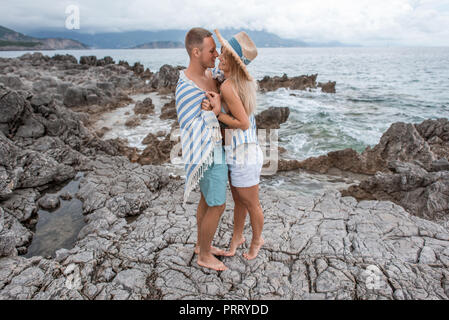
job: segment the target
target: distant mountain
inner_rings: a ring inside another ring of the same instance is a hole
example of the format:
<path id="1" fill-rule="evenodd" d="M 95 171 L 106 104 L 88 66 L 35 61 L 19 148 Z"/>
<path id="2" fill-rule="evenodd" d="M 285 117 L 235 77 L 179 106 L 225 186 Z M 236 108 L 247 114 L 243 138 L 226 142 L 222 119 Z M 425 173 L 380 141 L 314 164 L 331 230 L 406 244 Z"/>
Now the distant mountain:
<path id="1" fill-rule="evenodd" d="M 176 41 L 153 41 L 155 42 L 150 42 L 139 45 L 132 48 L 133 49 L 147 49 L 166 48 L 184 48 L 184 44 L 182 42 Z"/>
<path id="2" fill-rule="evenodd" d="M 35 37 L 57 37 L 68 38 L 76 40 L 86 44 L 93 48 L 109 48 L 113 49 L 134 48 L 142 44 L 154 42 L 164 42 L 164 41 L 184 43 L 185 35 L 188 30 L 182 30 L 178 29 L 155 31 L 136 31 L 100 33 L 93 34 L 82 33 L 76 30 L 58 29 L 60 30 L 40 30 L 27 33 Z M 257 31 L 245 30 L 253 40 L 257 47 L 299 47 L 322 46 L 345 46 L 337 42 L 320 45 L 319 43 L 313 44 L 298 40 L 284 39 L 272 33 L 264 31 Z M 225 38 L 229 38 L 242 29 L 224 29 L 219 31 Z"/>
<path id="3" fill-rule="evenodd" d="M 13 50 L 46 50 L 69 49 L 88 49 L 88 46 L 78 41 L 69 39 L 62 38 L 37 38 L 29 36 L 23 34 L 7 28 L 0 25 L 0 51 Z"/>

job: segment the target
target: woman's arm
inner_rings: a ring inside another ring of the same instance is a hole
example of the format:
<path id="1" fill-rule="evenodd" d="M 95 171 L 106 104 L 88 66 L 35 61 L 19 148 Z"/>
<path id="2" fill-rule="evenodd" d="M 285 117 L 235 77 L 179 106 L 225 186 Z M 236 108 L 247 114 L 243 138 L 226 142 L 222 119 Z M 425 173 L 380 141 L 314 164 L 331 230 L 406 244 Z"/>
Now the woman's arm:
<path id="1" fill-rule="evenodd" d="M 237 93 L 230 81 L 225 81 L 221 87 L 221 94 L 228 107 L 230 112 L 232 115 L 227 114 L 220 111 L 218 114 L 218 120 L 224 123 L 230 127 L 230 128 L 246 130 L 249 128 L 250 124 L 248 116 L 245 110 L 240 98 Z"/>

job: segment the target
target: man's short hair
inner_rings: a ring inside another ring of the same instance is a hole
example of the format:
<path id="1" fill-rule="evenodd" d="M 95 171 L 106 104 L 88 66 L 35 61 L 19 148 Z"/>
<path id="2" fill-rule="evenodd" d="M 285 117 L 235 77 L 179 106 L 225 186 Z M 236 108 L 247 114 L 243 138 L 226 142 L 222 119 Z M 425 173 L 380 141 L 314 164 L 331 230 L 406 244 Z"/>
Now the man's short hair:
<path id="1" fill-rule="evenodd" d="M 213 36 L 211 32 L 203 28 L 197 27 L 198 28 L 193 28 L 187 32 L 185 39 L 185 46 L 187 51 L 190 57 L 192 51 L 194 47 L 202 49 L 202 46 L 204 38 Z"/>

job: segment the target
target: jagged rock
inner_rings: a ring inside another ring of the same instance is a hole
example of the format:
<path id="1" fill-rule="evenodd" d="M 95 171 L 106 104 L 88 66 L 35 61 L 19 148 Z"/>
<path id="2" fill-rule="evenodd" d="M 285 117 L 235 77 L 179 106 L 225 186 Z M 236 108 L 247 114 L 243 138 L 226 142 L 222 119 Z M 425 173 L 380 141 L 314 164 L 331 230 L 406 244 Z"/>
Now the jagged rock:
<path id="1" fill-rule="evenodd" d="M 29 138 L 36 138 L 34 139 L 41 137 L 45 134 L 45 129 L 44 125 L 39 122 L 38 120 L 33 117 L 28 117 L 23 125 L 19 127 L 15 135 L 16 137 Z"/>
<path id="2" fill-rule="evenodd" d="M 164 120 L 169 119 L 177 120 L 177 114 L 176 110 L 175 99 L 172 99 L 171 101 L 165 104 L 164 105 L 161 110 L 161 112 L 160 119 Z"/>
<path id="3" fill-rule="evenodd" d="M 65 92 L 64 96 L 64 100 L 63 102 L 66 107 L 69 107 L 82 106 L 87 104 L 87 92 L 85 89 L 78 87 L 69 87 Z"/>
<path id="4" fill-rule="evenodd" d="M 19 183 L 19 180 L 23 171 L 22 167 L 17 167 L 18 162 L 17 159 L 20 152 L 20 149 L 13 144 L 12 141 L 5 137 L 5 135 L 0 131 L 0 198 L 1 198 L 12 193 Z"/>
<path id="5" fill-rule="evenodd" d="M 265 110 L 260 113 L 256 115 L 256 125 L 258 129 L 279 129 L 281 124 L 286 122 L 288 118 L 291 110 L 287 107 L 270 107 L 269 109 Z"/>
<path id="6" fill-rule="evenodd" d="M 35 94 L 37 95 L 33 95 L 32 99 L 30 101 L 31 105 L 36 107 L 38 106 L 51 104 L 52 98 L 50 95 L 46 94 Z"/>
<path id="7" fill-rule="evenodd" d="M 63 55 L 59 54 L 55 54 L 51 59 L 55 61 L 58 61 L 67 63 L 78 64 L 78 60 L 73 55 L 67 54 Z"/>
<path id="8" fill-rule="evenodd" d="M 357 186 L 351 186 L 348 190 L 341 192 L 345 195 L 350 195 L 362 200 L 390 200 L 402 206 L 409 212 L 417 216 L 432 220 L 439 220 L 449 217 L 449 171 L 428 172 L 421 166 L 412 163 L 408 163 L 397 161 L 393 161 L 389 163 L 390 170 L 394 173 L 378 173 L 372 177 L 362 182 Z"/>
<path id="9" fill-rule="evenodd" d="M 155 106 L 154 105 L 151 98 L 147 97 L 149 98 L 145 98 L 143 101 L 139 101 L 135 104 L 134 111 L 135 114 L 145 114 L 143 115 L 154 113 Z"/>
<path id="10" fill-rule="evenodd" d="M 133 66 L 132 65 L 131 70 L 133 70 L 135 74 L 139 75 L 143 73 L 144 71 L 144 67 L 141 63 L 137 62 L 135 62 Z"/>
<path id="11" fill-rule="evenodd" d="M 106 141 L 111 144 L 117 151 L 117 153 L 123 155 L 128 158 L 131 162 L 135 162 L 139 159 L 139 154 L 137 148 L 133 147 L 129 147 L 127 139 L 117 138 L 113 139 L 110 139 Z"/>
<path id="12" fill-rule="evenodd" d="M 71 192 L 66 191 L 59 195 L 60 198 L 67 201 L 72 199 L 74 197 L 69 193 Z"/>
<path id="13" fill-rule="evenodd" d="M 318 85 L 318 87 L 321 87 L 321 91 L 323 92 L 330 93 L 336 93 L 335 87 L 336 83 L 335 81 L 328 81 L 327 83 L 323 83 L 319 82 Z"/>
<path id="14" fill-rule="evenodd" d="M 51 194 L 48 194 L 38 200 L 38 203 L 41 208 L 47 210 L 53 210 L 58 208 L 60 204 L 59 196 Z"/>
<path id="15" fill-rule="evenodd" d="M 107 56 L 102 59 L 97 60 L 96 62 L 96 66 L 103 66 L 111 64 L 115 64 L 115 63 L 112 57 L 108 56 Z"/>
<path id="16" fill-rule="evenodd" d="M 5 86 L 10 88 L 11 89 L 18 90 L 25 89 L 25 87 L 23 83 L 20 78 L 21 77 L 16 76 L 2 75 L 0 75 L 0 83 L 3 83 Z"/>
<path id="17" fill-rule="evenodd" d="M 427 171 L 430 171 L 434 162 L 441 157 L 449 158 L 449 143 L 432 144 L 428 142 L 434 137 L 434 135 L 422 136 L 419 132 L 423 132 L 425 127 L 435 130 L 445 137 L 445 130 L 449 130 L 449 125 L 446 118 L 435 120 L 428 120 L 418 125 L 405 123 L 401 122 L 393 123 L 390 127 L 382 136 L 379 143 L 372 148 L 368 147 L 360 154 L 354 150 L 350 149 L 335 151 L 319 157 L 312 157 L 300 162 L 299 167 L 310 170 L 322 173 L 326 173 L 330 168 L 334 167 L 352 172 L 372 175 L 379 171 L 385 172 L 389 172 L 387 163 L 396 160 L 407 162 L 419 161 Z"/>
<path id="18" fill-rule="evenodd" d="M 130 67 L 128 62 L 123 60 L 119 60 L 118 65 L 126 67 L 128 70 Z"/>
<path id="19" fill-rule="evenodd" d="M 252 231 L 248 223 L 244 231 L 247 242 L 240 247 L 234 257 L 221 257 L 230 270 L 218 272 L 199 267 L 193 252 L 196 241 L 196 211 L 200 196 L 198 189 L 193 191 L 187 203 L 183 204 L 184 183 L 182 179 L 169 179 L 166 167 L 131 163 L 126 157 L 118 156 L 118 143 L 100 140 L 83 126 L 84 115 L 77 115 L 56 102 L 55 106 L 35 109 L 25 102 L 21 111 L 5 120 L 7 135 L 0 133 L 0 175 L 10 179 L 11 172 L 20 169 L 14 179 L 23 184 L 4 188 L 0 179 L 0 189 L 13 191 L 0 201 L 0 299 L 257 299 L 376 299 L 449 299 L 449 231 L 440 224 L 414 216 L 390 201 L 358 201 L 351 197 L 343 197 L 337 192 L 328 192 L 318 197 L 302 196 L 295 192 L 265 188 L 261 183 L 260 197 L 265 219 L 263 235 L 265 243 L 256 259 L 249 262 L 240 256 L 248 249 Z M 16 188 L 41 180 L 42 188 L 69 175 L 67 168 L 81 167 L 89 173 L 80 180 L 80 188 L 76 195 L 83 203 L 83 210 L 87 223 L 70 249 L 58 250 L 55 259 L 16 256 L 25 252 L 33 234 L 20 222 L 30 213 L 33 197 L 40 197 L 36 187 L 20 194 Z M 434 168 L 446 150 L 444 125 L 432 122 L 416 129 L 425 142 L 421 145 L 417 135 L 410 140 L 421 149 L 413 151 L 407 144 L 411 138 L 387 138 L 375 154 L 402 161 L 389 164 L 390 159 L 360 160 L 350 150 L 338 156 L 343 160 L 353 159 L 349 168 L 364 168 L 354 163 L 363 160 L 367 163 L 384 164 L 387 170 L 401 177 L 401 192 L 407 193 L 409 186 L 434 187 L 427 203 L 437 206 L 444 205 L 447 182 L 445 169 L 429 173 L 428 168 Z M 226 210 L 221 220 L 213 245 L 223 248 L 228 246 L 233 232 L 232 197 L 228 190 Z M 45 125 L 46 135 L 38 139 L 14 137 L 16 130 L 32 114 Z M 44 56 L 29 54 L 17 60 L 38 66 L 52 62 Z M 19 199 L 24 199 L 26 214 L 19 216 Z M 169 142 L 165 137 L 156 147 L 165 151 Z M 49 136 L 50 121 L 58 123 L 53 131 L 57 136 Z M 106 67 L 87 67 L 82 72 L 98 71 Z M 28 99 L 24 92 L 9 92 L 22 99 Z M 429 144 L 433 156 L 426 155 L 425 143 Z M 393 176 L 389 188 L 396 191 L 394 184 L 397 178 Z M 1 157 L 4 150 L 12 153 L 13 157 Z M 403 132 L 416 134 L 410 127 Z M 403 161 L 415 162 L 414 167 Z M 403 183 L 403 176 L 410 180 Z"/>
<path id="20" fill-rule="evenodd" d="M 14 190 L 14 193 L 9 196 L 5 201 L 1 202 L 1 205 L 13 216 L 20 222 L 26 222 L 36 213 L 38 209 L 36 203 L 36 199 L 40 196 L 39 192 L 32 188 L 25 189 Z"/>
<path id="21" fill-rule="evenodd" d="M 14 216 L 9 213 L 7 209 L 2 209 L 0 206 L 0 224 L 2 225 L 0 233 L 0 256 L 14 256 L 18 254 L 22 254 L 26 252 L 26 247 L 31 241 L 33 235 L 30 230 L 26 229 Z"/>
<path id="22" fill-rule="evenodd" d="M 2 130 L 6 136 L 8 135 L 10 130 L 17 126 L 19 122 L 21 116 L 25 109 L 28 102 L 26 100 L 22 95 L 15 91 L 8 90 L 0 87 L 0 114 L 2 115 L 0 118 L 0 123 L 5 125 L 4 129 L 8 128 L 8 130 Z"/>
<path id="23" fill-rule="evenodd" d="M 130 127 L 135 127 L 139 125 L 140 125 L 140 118 L 137 116 L 130 116 L 125 122 L 125 126 Z"/>
<path id="24" fill-rule="evenodd" d="M 111 128 L 107 127 L 102 127 L 101 129 L 96 131 L 97 136 L 101 138 L 103 137 L 106 132 L 111 130 Z"/>
<path id="25" fill-rule="evenodd" d="M 449 159 L 449 120 L 446 118 L 440 118 L 435 120 L 424 120 L 421 124 L 415 125 L 416 129 L 420 134 L 427 142 L 430 148 L 436 159 L 444 158 Z"/>
<path id="26" fill-rule="evenodd" d="M 449 171 L 449 162 L 446 158 L 442 158 L 438 160 L 432 162 L 431 167 L 431 171 L 441 171 L 446 170 L 444 171 Z"/>
<path id="27" fill-rule="evenodd" d="M 168 90 L 172 90 L 176 87 L 179 76 L 179 71 L 183 67 L 174 67 L 170 65 L 163 65 L 157 73 L 153 75 L 149 82 L 149 87 L 156 89 L 160 89 L 164 88 Z"/>
<path id="28" fill-rule="evenodd" d="M 137 162 L 143 165 L 153 164 L 151 165 L 161 164 L 170 161 L 170 154 L 172 149 L 177 142 L 178 141 L 170 141 L 170 134 L 166 136 L 164 140 L 159 140 L 156 136 L 150 133 L 145 138 L 141 143 L 148 145 L 142 152 L 137 161 Z"/>
<path id="29" fill-rule="evenodd" d="M 153 72 L 150 71 L 148 67 L 147 69 L 144 69 L 146 70 L 142 73 L 141 78 L 146 80 L 151 79 L 152 75 L 153 77 Z"/>
<path id="30" fill-rule="evenodd" d="M 27 150 L 21 154 L 18 159 L 18 165 L 23 168 L 23 172 L 20 178 L 18 187 L 22 188 L 26 188 L 42 186 L 54 181 L 55 182 L 60 182 L 65 181 L 74 177 L 76 173 L 72 167 L 61 164 L 57 162 L 53 159 L 37 152 Z"/>
<path id="31" fill-rule="evenodd" d="M 83 65 L 96 66 L 97 62 L 97 57 L 95 56 L 81 56 L 80 59 L 80 64 Z"/>
<path id="32" fill-rule="evenodd" d="M 29 299 L 52 297 L 56 299 L 112 299 L 119 297 L 126 299 L 184 299 L 188 298 L 259 299 L 265 298 L 282 299 L 448 299 L 444 282 L 449 276 L 447 270 L 449 233 L 442 226 L 410 215 L 400 207 L 390 202 L 380 201 L 363 201 L 359 203 L 352 197 L 342 197 L 337 193 L 327 193 L 315 199 L 299 196 L 294 192 L 261 189 L 261 202 L 265 217 L 264 237 L 265 243 L 256 259 L 251 262 L 241 258 L 241 253 L 248 250 L 249 241 L 237 250 L 236 256 L 221 258 L 230 269 L 221 273 L 198 267 L 193 251 L 196 240 L 196 204 L 199 199 L 199 192 L 194 192 L 185 207 L 181 206 L 184 183 L 173 181 L 152 198 L 151 206 L 146 207 L 135 221 L 129 224 L 123 221 L 121 212 L 105 206 L 108 193 L 118 197 L 122 194 L 137 192 L 139 180 L 131 182 L 129 173 L 137 169 L 125 164 L 118 177 L 119 184 L 104 179 L 104 172 L 111 170 L 109 177 L 118 176 L 114 171 L 118 163 L 104 158 L 93 167 L 93 173 L 81 185 L 80 193 L 86 196 L 84 211 L 90 211 L 88 225 L 96 226 L 78 241 L 74 249 L 59 251 L 56 261 L 42 259 L 35 269 L 29 270 L 31 263 L 23 258 L 7 258 L 0 260 L 1 270 L 11 270 L 0 274 L 0 298 L 10 300 L 26 293 Z M 225 248 L 231 239 L 233 222 L 231 196 L 228 192 L 228 207 L 221 220 L 214 245 Z M 91 294 L 82 296 L 67 296 L 64 283 L 71 273 L 79 282 L 80 290 Z M 251 237 L 249 225 L 243 232 L 247 239 Z M 423 282 L 426 286 L 417 288 L 414 284 Z M 34 285 L 42 288 L 39 292 L 33 289 Z M 144 165 L 139 170 L 149 171 Z M 140 171 L 135 176 L 144 177 Z"/>
<path id="33" fill-rule="evenodd" d="M 272 91 L 276 90 L 280 88 L 288 88 L 294 90 L 305 90 L 308 88 L 317 88 L 316 82 L 317 74 L 311 75 L 305 75 L 294 77 L 289 78 L 285 73 L 282 77 L 276 76 L 272 77 L 266 76 L 261 80 L 258 81 L 259 87 L 263 92 L 268 91 Z"/>

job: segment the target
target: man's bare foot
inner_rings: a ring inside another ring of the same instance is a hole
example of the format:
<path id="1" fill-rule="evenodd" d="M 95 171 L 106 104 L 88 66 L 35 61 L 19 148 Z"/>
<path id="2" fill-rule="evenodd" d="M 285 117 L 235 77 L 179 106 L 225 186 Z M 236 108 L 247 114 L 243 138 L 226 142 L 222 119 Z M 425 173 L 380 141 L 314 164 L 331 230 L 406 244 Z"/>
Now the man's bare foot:
<path id="1" fill-rule="evenodd" d="M 230 246 L 230 250 L 225 252 L 224 255 L 225 256 L 234 256 L 237 248 L 241 245 L 247 240 L 243 237 L 240 238 L 236 239 L 232 238 Z"/>
<path id="2" fill-rule="evenodd" d="M 251 243 L 250 248 L 248 253 L 244 253 L 243 255 L 246 259 L 250 260 L 256 258 L 260 249 L 264 243 L 264 242 L 263 238 L 260 238 L 260 240 L 256 241 L 253 240 Z"/>
<path id="3" fill-rule="evenodd" d="M 212 246 L 211 247 L 211 254 L 218 256 L 223 256 L 225 255 L 225 251 Z M 200 249 L 199 246 L 196 246 L 194 250 L 195 254 L 199 254 Z"/>
<path id="4" fill-rule="evenodd" d="M 209 256 L 203 257 L 198 256 L 197 262 L 200 266 L 218 271 L 223 271 L 228 269 L 224 264 L 223 262 L 222 262 L 216 258 L 211 254 Z"/>

